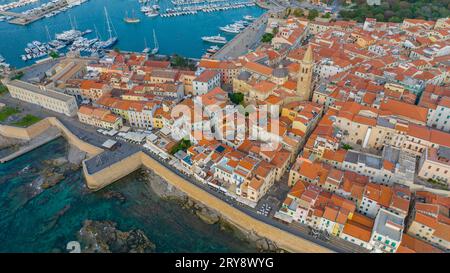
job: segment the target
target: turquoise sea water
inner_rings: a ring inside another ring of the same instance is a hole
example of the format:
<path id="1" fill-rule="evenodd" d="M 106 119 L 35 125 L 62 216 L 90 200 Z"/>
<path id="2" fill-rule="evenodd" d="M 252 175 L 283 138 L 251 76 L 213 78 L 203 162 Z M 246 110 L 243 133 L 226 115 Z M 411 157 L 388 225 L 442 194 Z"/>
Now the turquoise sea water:
<path id="1" fill-rule="evenodd" d="M 69 14 L 79 30 L 94 29 L 94 24 L 104 40 L 108 35 L 103 6 L 106 7 L 119 38 L 118 47 L 123 50 L 132 51 L 141 51 L 145 48 L 144 37 L 149 47 L 153 47 L 153 37 L 152 30 L 155 29 L 160 49 L 159 54 L 170 55 L 175 53 L 194 58 L 201 57 L 210 44 L 201 41 L 201 36 L 207 36 L 216 35 L 220 33 L 230 39 L 234 36 L 220 31 L 219 27 L 241 19 L 246 15 L 259 16 L 265 11 L 257 6 L 238 9 L 206 13 L 201 12 L 196 15 L 191 15 L 163 18 L 159 17 L 149 18 L 140 12 L 140 5 L 137 0 L 89 0 L 88 2 L 52 17 L 42 19 L 26 26 L 19 26 L 0 21 L 0 54 L 6 58 L 7 62 L 16 67 L 22 67 L 35 62 L 33 61 L 23 62 L 20 57 L 28 43 L 34 40 L 38 40 L 42 42 L 48 42 L 45 26 L 47 26 L 51 36 L 71 28 Z M 135 15 L 142 20 L 137 24 L 128 24 L 123 21 L 126 10 L 129 16 L 134 8 Z M 172 6 L 169 0 L 161 0 L 157 3 L 163 8 Z M 22 11 L 38 5 L 33 4 L 12 10 L 13 11 Z M 0 0 L 0 4 L 13 0 Z M 93 38 L 96 34 L 92 33 L 88 37 Z M 44 3 L 49 0 L 41 0 L 40 3 Z"/>
<path id="2" fill-rule="evenodd" d="M 85 219 L 98 220 L 110 220 L 116 222 L 120 230 L 127 230 L 136 228 L 144 231 L 151 241 L 155 243 L 157 252 L 250 252 L 256 250 L 246 242 L 235 237 L 229 232 L 221 231 L 218 225 L 207 225 L 191 213 L 181 208 L 177 202 L 162 200 L 152 192 L 146 184 L 138 179 L 138 174 L 133 174 L 98 192 L 93 193 L 86 190 L 81 171 L 71 171 L 59 184 L 36 195 L 33 194 L 35 188 L 31 185 L 39 176 L 38 172 L 43 168 L 43 160 L 58 158 L 66 154 L 67 146 L 65 140 L 60 138 L 27 154 L 8 163 L 0 165 L 0 252 L 44 252 L 65 251 L 67 242 L 74 240 Z M 109 199 L 104 196 L 105 191 L 112 191 L 121 193 L 127 200 L 123 202 L 113 198 Z M 30 171 L 20 172 L 28 166 Z"/>

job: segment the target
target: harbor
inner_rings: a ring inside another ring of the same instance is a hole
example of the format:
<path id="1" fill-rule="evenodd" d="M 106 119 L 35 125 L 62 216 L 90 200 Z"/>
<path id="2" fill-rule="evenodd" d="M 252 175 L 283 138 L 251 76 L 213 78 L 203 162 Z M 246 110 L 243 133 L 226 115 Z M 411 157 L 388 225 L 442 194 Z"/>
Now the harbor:
<path id="1" fill-rule="evenodd" d="M 215 12 L 199 12 L 194 16 L 174 16 L 169 19 L 158 16 L 151 19 L 139 11 L 144 4 L 150 6 L 159 5 L 161 13 L 170 8 L 185 7 L 186 5 L 175 5 L 169 1 L 149 1 L 149 3 L 141 3 L 137 0 L 133 1 L 105 0 L 98 0 L 94 1 L 88 1 L 67 11 L 48 18 L 43 18 L 34 22 L 26 27 L 5 22 L 0 22 L 0 34 L 5 40 L 14 39 L 15 43 L 0 43 L 0 53 L 11 67 L 20 68 L 33 62 L 49 57 L 49 53 L 56 50 L 59 56 L 65 55 L 70 49 L 76 50 L 80 49 L 83 55 L 91 56 L 94 52 L 92 45 L 99 41 L 107 41 L 111 35 L 118 38 L 112 47 L 125 51 L 147 52 L 151 54 L 156 47 L 153 33 L 154 29 L 157 39 L 158 55 L 171 55 L 176 54 L 198 59 L 206 54 L 214 54 L 218 49 L 210 46 L 221 46 L 225 44 L 215 44 L 203 41 L 202 37 L 221 35 L 228 41 L 232 40 L 236 33 L 224 32 L 219 28 L 244 20 L 244 16 L 258 17 L 266 11 L 256 6 L 232 9 Z M 65 45 L 55 41 L 56 35 L 74 29 L 80 31 L 93 30 L 75 42 Z M 35 41 L 44 44 L 50 45 L 51 49 L 38 50 L 36 57 L 27 58 L 28 53 L 23 50 Z M 10 12 L 23 13 L 32 6 L 39 6 L 39 2 L 13 9 Z M 104 12 L 105 6 L 109 14 L 112 35 L 110 34 Z M 124 18 L 138 18 L 140 22 L 132 23 L 126 22 Z M 102 50 L 97 50 L 101 56 Z"/>
<path id="2" fill-rule="evenodd" d="M 24 12 L 20 12 L 0 11 L 0 15 L 7 16 L 4 20 L 11 19 L 7 21 L 12 24 L 23 25 L 27 25 L 44 18 L 48 18 L 56 15 L 60 13 L 68 10 L 73 7 L 78 6 L 88 1 L 86 0 L 52 0 L 52 1 L 45 3 L 38 7 L 31 9 Z"/>
<path id="3" fill-rule="evenodd" d="M 96 32 L 96 37 L 92 39 L 85 38 L 84 36 L 93 32 L 90 28 L 83 31 L 77 30 L 71 21 L 72 28 L 56 35 L 54 41 L 48 31 L 48 27 L 46 27 L 48 42 L 33 41 L 27 44 L 27 46 L 24 50 L 26 54 L 21 55 L 21 59 L 25 61 L 42 58 L 47 56 L 55 57 L 60 55 L 58 51 L 67 48 L 69 51 L 83 53 L 95 57 L 100 57 L 104 55 L 104 50 L 110 48 L 116 44 L 118 40 L 117 33 L 115 33 L 112 23 L 110 21 L 106 7 L 104 10 L 105 18 L 108 28 L 109 38 L 104 41 L 100 40 L 97 30 Z"/>
<path id="4" fill-rule="evenodd" d="M 201 0 L 171 1 L 173 5 L 172 7 L 168 6 L 162 9 L 160 5 L 156 4 L 157 1 L 153 2 L 149 0 L 142 1 L 138 1 L 142 4 L 140 11 L 149 17 L 155 17 L 159 16 L 163 18 L 173 17 L 187 15 L 195 15 L 200 12 L 209 13 L 211 12 L 224 11 L 232 9 L 238 9 L 248 7 L 252 7 L 256 5 L 255 0 L 239 0 L 227 1 L 221 0 L 205 1 Z"/>

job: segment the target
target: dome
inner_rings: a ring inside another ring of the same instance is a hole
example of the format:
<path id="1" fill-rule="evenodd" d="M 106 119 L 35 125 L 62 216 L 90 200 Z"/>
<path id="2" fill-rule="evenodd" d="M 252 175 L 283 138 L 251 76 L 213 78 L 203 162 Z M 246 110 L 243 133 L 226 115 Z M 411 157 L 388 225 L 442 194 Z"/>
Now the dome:
<path id="1" fill-rule="evenodd" d="M 249 79 L 251 76 L 251 74 L 247 71 L 243 71 L 238 75 L 238 79 L 241 80 L 245 81 Z"/>
<path id="2" fill-rule="evenodd" d="M 272 75 L 275 77 L 280 78 L 284 78 L 288 76 L 288 72 L 286 68 L 275 68 L 273 71 Z"/>

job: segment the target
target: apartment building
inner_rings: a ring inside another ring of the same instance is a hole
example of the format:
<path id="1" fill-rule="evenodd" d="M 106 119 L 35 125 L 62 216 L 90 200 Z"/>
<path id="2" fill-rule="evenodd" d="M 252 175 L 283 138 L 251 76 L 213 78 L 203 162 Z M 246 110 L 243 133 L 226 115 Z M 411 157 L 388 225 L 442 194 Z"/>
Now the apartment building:
<path id="1" fill-rule="evenodd" d="M 450 250 L 450 198 L 437 195 L 430 192 L 422 191 L 416 192 L 416 197 L 414 206 L 410 216 L 409 226 L 407 228 L 407 233 L 412 236 L 423 240 L 429 243 L 445 250 Z"/>
<path id="2" fill-rule="evenodd" d="M 428 180 L 428 179 L 437 181 L 442 182 L 446 185 L 450 180 L 450 149 L 446 147 L 434 148 L 429 148 L 427 147 L 424 151 L 420 159 L 419 166 L 418 176 L 421 178 Z"/>
<path id="3" fill-rule="evenodd" d="M 354 213 L 352 219 L 347 221 L 339 237 L 343 239 L 366 249 L 371 250 L 370 242 L 371 238 L 372 231 L 374 226 L 374 220 L 358 213 Z"/>
<path id="4" fill-rule="evenodd" d="M 381 112 L 376 109 L 359 105 L 355 103 L 344 103 L 341 107 L 336 116 L 335 126 L 340 129 L 343 136 L 343 142 L 360 146 L 363 148 L 371 148 L 381 150 L 384 146 L 389 145 L 399 148 L 412 154 L 417 156 L 421 155 L 426 147 L 432 147 L 437 148 L 441 146 L 450 147 L 450 134 L 421 125 L 426 123 L 427 111 L 423 112 L 421 107 L 419 113 L 414 114 L 414 107 L 409 110 L 399 111 L 394 116 L 393 112 L 387 109 Z M 414 116 L 421 122 L 412 122 Z M 410 118 L 404 119 L 407 114 Z M 412 114 L 405 113 L 410 111 Z"/>
<path id="5" fill-rule="evenodd" d="M 28 103 L 35 104 L 40 106 L 46 109 L 59 113 L 64 114 L 71 117 L 76 115 L 78 107 L 75 99 L 73 96 L 67 95 L 56 90 L 42 86 L 35 85 L 22 81 L 18 80 L 14 80 L 6 84 L 12 97 Z"/>
<path id="6" fill-rule="evenodd" d="M 379 253 L 395 253 L 400 245 L 402 238 L 403 231 L 404 227 L 404 218 L 396 215 L 395 214 L 384 209 L 380 209 L 375 219 L 374 226 L 372 231 L 371 238 L 369 244 L 373 251 Z"/>
<path id="7" fill-rule="evenodd" d="M 202 59 L 199 63 L 198 67 L 205 69 L 213 70 L 218 71 L 221 75 L 221 79 L 222 83 L 231 85 L 233 83 L 233 79 L 237 77 L 240 71 L 240 63 L 233 61 L 216 60 L 208 59 Z"/>
<path id="8" fill-rule="evenodd" d="M 93 101 L 95 101 L 107 93 L 108 93 L 112 90 L 111 89 L 107 83 L 101 82 L 93 80 L 83 80 L 80 85 L 81 95 L 84 99 L 89 99 Z"/>
<path id="9" fill-rule="evenodd" d="M 209 92 L 215 88 L 220 87 L 221 81 L 221 74 L 218 72 L 214 70 L 205 70 L 201 69 L 200 71 L 199 69 L 197 76 L 193 81 L 193 94 L 196 95 L 203 95 Z"/>
<path id="10" fill-rule="evenodd" d="M 110 130 L 115 129 L 113 130 L 118 130 L 123 125 L 122 118 L 118 116 L 113 114 L 108 110 L 102 108 L 98 108 L 87 106 L 81 106 L 78 111 L 78 117 L 80 122 L 90 125 Z"/>
<path id="11" fill-rule="evenodd" d="M 351 150 L 347 151 L 344 161 L 338 167 L 344 170 L 349 170 L 368 177 L 373 182 L 385 185 L 390 186 L 394 183 L 406 184 L 411 183 L 414 179 L 416 160 L 414 156 L 400 149 L 389 146 L 385 146 L 381 156 Z"/>

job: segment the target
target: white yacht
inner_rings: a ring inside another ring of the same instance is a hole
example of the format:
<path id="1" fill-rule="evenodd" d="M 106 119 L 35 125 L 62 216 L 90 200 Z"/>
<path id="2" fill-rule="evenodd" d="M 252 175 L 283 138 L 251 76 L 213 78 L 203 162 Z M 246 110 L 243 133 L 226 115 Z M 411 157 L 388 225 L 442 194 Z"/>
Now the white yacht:
<path id="1" fill-rule="evenodd" d="M 220 36 L 220 34 L 216 36 L 205 36 L 201 37 L 202 40 L 207 42 L 223 44 L 227 43 L 226 37 Z"/>
<path id="2" fill-rule="evenodd" d="M 240 33 L 240 29 L 235 26 L 229 25 L 228 25 L 224 27 L 219 27 L 219 29 L 225 32 L 237 34 L 238 33 Z"/>

